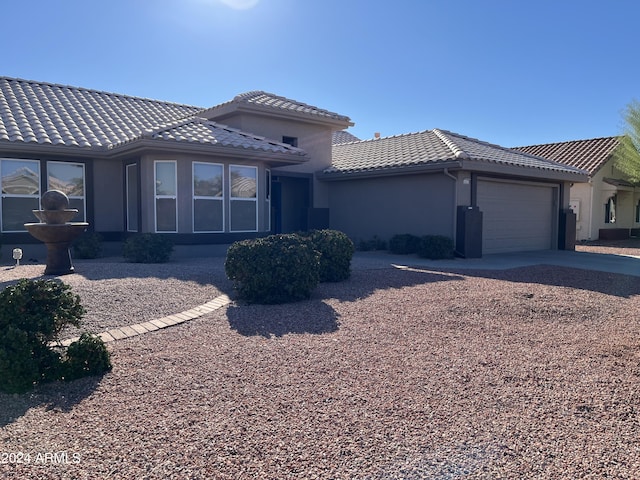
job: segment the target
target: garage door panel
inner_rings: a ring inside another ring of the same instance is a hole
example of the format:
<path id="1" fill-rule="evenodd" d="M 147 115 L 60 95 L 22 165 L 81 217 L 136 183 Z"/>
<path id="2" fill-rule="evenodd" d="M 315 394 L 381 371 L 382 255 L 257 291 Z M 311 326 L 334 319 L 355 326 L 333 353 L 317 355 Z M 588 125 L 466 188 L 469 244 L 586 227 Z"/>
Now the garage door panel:
<path id="1" fill-rule="evenodd" d="M 554 210 L 553 210 L 555 190 L 552 186 L 486 181 L 478 181 L 478 205 L 483 214 L 483 253 L 496 253 L 505 252 L 550 249 L 553 245 L 552 239 L 553 233 Z"/>

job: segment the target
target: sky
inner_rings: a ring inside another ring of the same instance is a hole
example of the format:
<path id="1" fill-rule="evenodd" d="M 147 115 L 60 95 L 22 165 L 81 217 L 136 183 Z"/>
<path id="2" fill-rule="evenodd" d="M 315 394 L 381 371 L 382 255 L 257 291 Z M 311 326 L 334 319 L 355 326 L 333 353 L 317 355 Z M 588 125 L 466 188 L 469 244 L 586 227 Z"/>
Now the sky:
<path id="1" fill-rule="evenodd" d="M 261 90 L 346 115 L 356 124 L 348 130 L 361 139 L 373 138 L 377 131 L 384 137 L 438 128 L 508 147 L 602 137 L 622 133 L 622 110 L 634 99 L 640 99 L 640 43 L 637 34 L 640 3 L 636 0 L 239 0 L 31 0 L 27 2 L 1 1 L 3 46 L 0 61 L 0 76 L 63 84 L 204 107 L 221 104 L 246 91 Z"/>

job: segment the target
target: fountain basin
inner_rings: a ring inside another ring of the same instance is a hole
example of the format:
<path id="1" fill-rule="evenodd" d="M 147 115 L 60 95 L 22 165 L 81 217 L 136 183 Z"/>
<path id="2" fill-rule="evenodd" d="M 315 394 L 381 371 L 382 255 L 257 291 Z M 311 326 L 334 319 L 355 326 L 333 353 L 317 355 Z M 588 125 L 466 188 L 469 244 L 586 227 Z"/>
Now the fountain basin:
<path id="1" fill-rule="evenodd" d="M 77 209 L 64 209 L 60 210 L 32 210 L 33 213 L 42 223 L 54 225 L 64 224 L 70 221 L 77 215 L 78 211 Z"/>
<path id="2" fill-rule="evenodd" d="M 89 224 L 85 222 L 72 222 L 61 224 L 31 223 L 23 224 L 30 234 L 37 239 L 45 243 L 47 250 L 47 257 L 45 275 L 63 275 L 75 272 L 72 264 L 69 249 L 71 242 L 85 231 Z"/>

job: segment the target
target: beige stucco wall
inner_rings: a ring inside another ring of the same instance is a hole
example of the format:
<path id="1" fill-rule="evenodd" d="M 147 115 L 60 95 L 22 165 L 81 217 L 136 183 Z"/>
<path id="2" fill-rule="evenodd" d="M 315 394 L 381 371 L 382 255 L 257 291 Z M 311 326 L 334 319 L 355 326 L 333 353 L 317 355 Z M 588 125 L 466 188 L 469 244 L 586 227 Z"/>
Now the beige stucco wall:
<path id="1" fill-rule="evenodd" d="M 411 233 L 418 236 L 432 234 L 444 235 L 454 239 L 454 181 L 440 173 L 434 174 L 419 174 L 390 177 L 368 178 L 340 181 L 327 182 L 330 195 L 330 228 L 341 230 L 355 240 L 371 240 L 374 235 L 386 241 L 395 234 Z"/>

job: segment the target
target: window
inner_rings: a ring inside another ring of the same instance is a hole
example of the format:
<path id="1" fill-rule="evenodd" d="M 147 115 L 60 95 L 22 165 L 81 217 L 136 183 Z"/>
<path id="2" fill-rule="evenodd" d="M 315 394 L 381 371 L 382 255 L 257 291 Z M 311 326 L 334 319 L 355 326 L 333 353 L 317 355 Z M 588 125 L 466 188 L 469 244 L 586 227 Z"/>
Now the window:
<path id="1" fill-rule="evenodd" d="M 241 166 L 230 165 L 230 230 L 237 232 L 257 231 L 257 167 Z"/>
<path id="2" fill-rule="evenodd" d="M 224 229 L 224 212 L 223 203 L 224 199 L 223 190 L 223 165 L 217 164 L 193 162 L 193 232 L 222 232 Z"/>
<path id="3" fill-rule="evenodd" d="M 605 223 L 616 223 L 616 195 L 610 197 L 605 205 Z"/>
<path id="4" fill-rule="evenodd" d="M 293 147 L 298 147 L 298 137 L 284 136 L 282 138 L 282 143 L 288 144 L 289 145 Z"/>
<path id="5" fill-rule="evenodd" d="M 85 169 L 84 164 L 80 163 L 60 162 L 47 162 L 47 190 L 60 190 L 67 195 L 69 199 L 69 208 L 78 209 L 78 214 L 74 217 L 73 221 L 86 221 L 85 182 Z"/>
<path id="6" fill-rule="evenodd" d="M 126 221 L 127 225 L 127 231 L 132 232 L 138 232 L 138 170 L 136 164 L 131 164 L 126 166 L 126 199 L 127 217 Z"/>
<path id="7" fill-rule="evenodd" d="M 177 232 L 177 186 L 176 161 L 155 161 L 155 212 L 156 232 Z"/>
<path id="8" fill-rule="evenodd" d="M 638 200 L 638 204 L 636 206 L 636 212 L 635 219 L 636 223 L 640 223 L 640 200 Z"/>
<path id="9" fill-rule="evenodd" d="M 2 232 L 8 232 L 25 231 L 24 223 L 38 222 L 31 210 L 39 209 L 40 189 L 40 162 L 32 160 L 8 159 L 1 159 L 0 164 L 0 171 L 2 191 L 2 203 L 1 208 L 2 222 Z"/>

